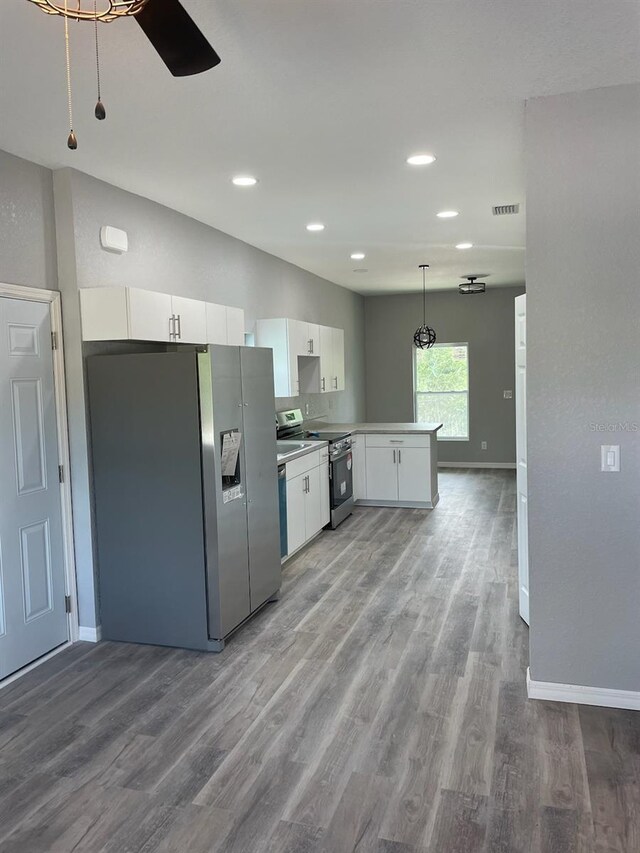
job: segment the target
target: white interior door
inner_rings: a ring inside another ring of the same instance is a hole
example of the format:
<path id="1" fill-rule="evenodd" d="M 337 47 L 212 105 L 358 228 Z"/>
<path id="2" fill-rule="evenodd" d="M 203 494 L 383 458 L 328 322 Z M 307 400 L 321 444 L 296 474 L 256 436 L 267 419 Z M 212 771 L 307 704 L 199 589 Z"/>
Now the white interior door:
<path id="1" fill-rule="evenodd" d="M 527 440 L 526 417 L 526 294 L 515 298 L 515 343 L 516 365 L 516 438 L 517 472 L 517 511 L 518 545 L 519 599 L 519 608 L 522 619 L 529 625 L 529 570 L 528 547 L 528 502 L 527 479 Z"/>
<path id="2" fill-rule="evenodd" d="M 0 678 L 10 675 L 68 640 L 68 622 L 65 606 L 65 575 L 63 549 L 60 490 L 58 472 L 58 447 L 49 304 L 2 297 L 0 301 Z"/>

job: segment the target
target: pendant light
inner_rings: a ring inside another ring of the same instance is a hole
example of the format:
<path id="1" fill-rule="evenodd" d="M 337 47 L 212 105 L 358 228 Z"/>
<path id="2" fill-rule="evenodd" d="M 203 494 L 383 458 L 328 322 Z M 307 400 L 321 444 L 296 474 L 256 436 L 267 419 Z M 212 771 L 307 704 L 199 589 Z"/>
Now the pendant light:
<path id="1" fill-rule="evenodd" d="M 427 264 L 422 264 L 418 266 L 422 271 L 423 297 L 423 324 L 414 332 L 413 340 L 415 347 L 421 349 L 427 349 L 432 347 L 436 341 L 436 333 L 434 329 L 426 325 L 426 270 L 430 266 Z"/>

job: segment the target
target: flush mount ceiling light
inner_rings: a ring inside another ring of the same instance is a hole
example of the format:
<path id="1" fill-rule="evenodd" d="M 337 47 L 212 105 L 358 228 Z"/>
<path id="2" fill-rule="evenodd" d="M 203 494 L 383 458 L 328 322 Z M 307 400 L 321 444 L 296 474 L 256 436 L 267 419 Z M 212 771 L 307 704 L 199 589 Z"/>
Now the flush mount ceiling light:
<path id="1" fill-rule="evenodd" d="M 254 186 L 259 182 L 255 177 L 248 175 L 239 175 L 232 178 L 232 182 L 235 186 L 244 187 L 249 187 Z"/>
<path id="2" fill-rule="evenodd" d="M 414 332 L 413 340 L 415 347 L 421 349 L 427 349 L 433 347 L 436 341 L 436 334 L 435 330 L 426 324 L 426 270 L 430 266 L 427 264 L 422 264 L 418 266 L 422 271 L 423 297 L 423 324 Z"/>
<path id="3" fill-rule="evenodd" d="M 317 222 L 307 224 L 306 229 L 311 232 L 322 232 L 325 228 L 325 224 Z"/>
<path id="4" fill-rule="evenodd" d="M 408 157 L 406 162 L 411 165 L 420 166 L 432 164 L 436 159 L 435 155 L 428 153 L 418 153 L 420 154 L 415 154 Z"/>
<path id="5" fill-rule="evenodd" d="M 465 278 L 465 282 L 459 285 L 459 293 L 463 295 L 483 293 L 486 291 L 486 283 L 478 281 L 480 277 L 476 275 L 470 275 L 462 277 Z"/>
<path id="6" fill-rule="evenodd" d="M 456 244 L 456 249 L 460 250 L 464 250 L 471 249 L 474 245 L 470 242 L 463 242 Z"/>
<path id="7" fill-rule="evenodd" d="M 187 76 L 200 73 L 219 64 L 220 58 L 211 46 L 178 0 L 26 0 L 47 14 L 64 18 L 67 94 L 70 131 L 67 141 L 68 148 L 75 150 L 78 145 L 73 122 L 69 20 L 89 22 L 94 24 L 97 89 L 98 96 L 93 115 L 99 120 L 106 119 L 106 112 L 101 97 L 98 23 L 107 23 L 133 16 L 173 76 Z"/>
<path id="8" fill-rule="evenodd" d="M 355 252 L 350 255 L 351 260 L 361 260 L 365 258 L 365 253 L 361 252 Z"/>
<path id="9" fill-rule="evenodd" d="M 435 215 L 439 218 L 445 219 L 457 217 L 459 214 L 459 212 L 455 210 L 445 210 L 439 212 Z"/>

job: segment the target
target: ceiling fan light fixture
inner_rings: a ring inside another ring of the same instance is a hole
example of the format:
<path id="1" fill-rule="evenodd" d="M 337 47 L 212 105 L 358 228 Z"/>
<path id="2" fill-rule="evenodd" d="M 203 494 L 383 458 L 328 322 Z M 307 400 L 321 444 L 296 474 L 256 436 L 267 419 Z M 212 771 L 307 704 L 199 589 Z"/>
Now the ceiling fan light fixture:
<path id="1" fill-rule="evenodd" d="M 75 20 L 86 21 L 98 21 L 108 23 L 118 18 L 135 15 L 146 5 L 149 0 L 95 0 L 75 0 L 72 4 L 63 0 L 28 0 L 46 13 L 52 15 L 58 15 Z"/>
<path id="2" fill-rule="evenodd" d="M 474 275 L 465 276 L 466 281 L 459 285 L 459 293 L 462 295 L 468 295 L 484 293 L 486 290 L 486 282 L 477 281 L 479 277 Z"/>

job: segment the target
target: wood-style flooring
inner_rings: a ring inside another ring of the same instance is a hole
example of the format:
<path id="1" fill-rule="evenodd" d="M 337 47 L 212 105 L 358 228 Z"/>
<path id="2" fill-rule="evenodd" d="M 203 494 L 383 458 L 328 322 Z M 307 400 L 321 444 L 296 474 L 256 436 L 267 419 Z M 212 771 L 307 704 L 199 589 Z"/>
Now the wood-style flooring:
<path id="1" fill-rule="evenodd" d="M 326 532 L 287 565 L 282 598 L 243 628 L 220 655 L 111 643 L 75 645 L 0 692 L 0 852 L 5 853 L 444 853 L 636 853 L 640 850 L 640 715 L 630 712 L 530 701 L 526 699 L 527 629 L 517 615 L 515 480 L 510 471 L 455 471 L 441 475 L 441 502 L 435 511 L 361 508 L 335 532 Z"/>

